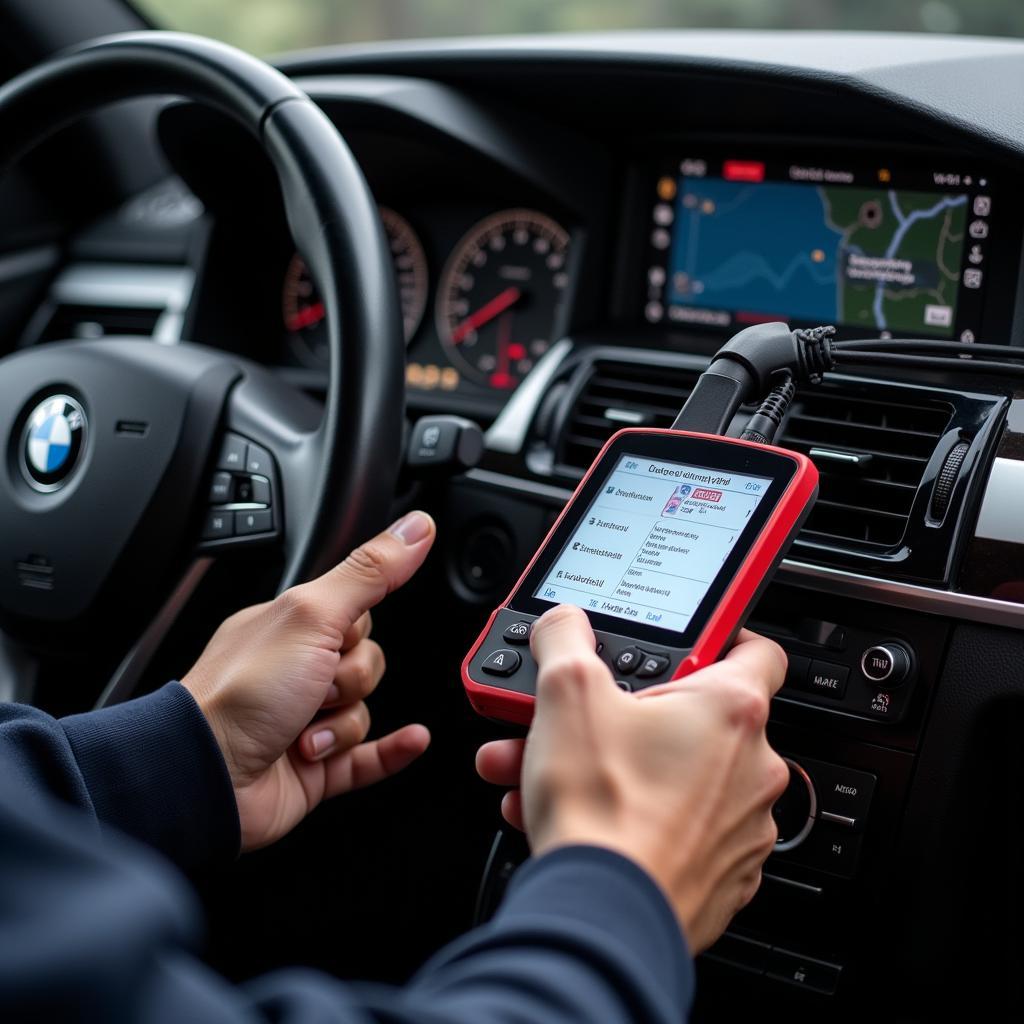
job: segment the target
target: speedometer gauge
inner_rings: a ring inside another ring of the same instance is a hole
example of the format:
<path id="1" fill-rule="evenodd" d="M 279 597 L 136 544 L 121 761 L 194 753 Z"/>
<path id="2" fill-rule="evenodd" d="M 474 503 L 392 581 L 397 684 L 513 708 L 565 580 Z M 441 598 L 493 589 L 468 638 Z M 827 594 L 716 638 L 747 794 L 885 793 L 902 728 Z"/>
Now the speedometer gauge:
<path id="1" fill-rule="evenodd" d="M 440 337 L 453 364 L 470 378 L 498 390 L 513 390 L 547 348 L 561 322 L 568 280 L 566 264 L 570 235 L 550 217 L 528 209 L 511 209 L 494 214 L 475 225 L 455 248 L 442 275 L 437 306 L 437 324 Z"/>
<path id="2" fill-rule="evenodd" d="M 304 364 L 319 367 L 326 365 L 329 355 L 324 306 L 302 257 L 297 252 L 289 264 L 284 280 L 282 307 L 284 323 L 293 352 Z M 427 261 L 422 244 L 410 224 L 390 208 L 381 207 L 379 211 L 385 230 L 395 270 L 402 313 L 404 337 L 407 344 L 416 333 L 426 308 L 429 289 Z"/>

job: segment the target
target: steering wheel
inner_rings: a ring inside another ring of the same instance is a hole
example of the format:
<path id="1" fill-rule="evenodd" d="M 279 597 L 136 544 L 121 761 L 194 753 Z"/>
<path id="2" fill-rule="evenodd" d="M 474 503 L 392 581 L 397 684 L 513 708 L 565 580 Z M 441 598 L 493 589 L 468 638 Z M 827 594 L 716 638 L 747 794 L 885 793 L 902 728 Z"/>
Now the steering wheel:
<path id="1" fill-rule="evenodd" d="M 0 87 L 0 167 L 79 116 L 115 101 L 168 94 L 208 104 L 235 119 L 256 137 L 276 171 L 291 232 L 325 301 L 330 358 L 326 402 L 322 407 L 257 365 L 236 356 L 193 344 L 163 345 L 125 339 L 70 341 L 17 351 L 0 361 L 0 619 L 6 635 L 30 646 L 80 645 L 160 606 L 198 554 L 277 543 L 283 556 L 282 589 L 324 570 L 380 526 L 392 502 L 401 453 L 404 400 L 404 350 L 394 276 L 376 206 L 361 171 L 333 124 L 293 83 L 265 63 L 221 43 L 177 33 L 145 32 L 103 38 L 62 54 Z"/>

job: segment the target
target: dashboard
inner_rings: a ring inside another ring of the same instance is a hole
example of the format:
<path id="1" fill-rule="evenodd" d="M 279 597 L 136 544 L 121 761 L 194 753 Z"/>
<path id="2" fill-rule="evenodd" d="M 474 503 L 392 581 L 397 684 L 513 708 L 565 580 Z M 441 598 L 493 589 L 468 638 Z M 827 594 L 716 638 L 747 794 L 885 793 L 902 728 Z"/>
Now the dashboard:
<path id="1" fill-rule="evenodd" d="M 1024 139 L 1018 108 L 1024 44 L 989 40 L 740 32 L 566 37 L 324 49 L 291 56 L 281 66 L 321 105 L 350 143 L 377 200 L 393 260 L 407 346 L 407 418 L 439 413 L 474 418 L 486 432 L 482 462 L 452 479 L 409 476 L 403 494 L 430 508 L 442 528 L 428 581 L 431 623 L 404 625 L 396 672 L 419 680 L 423 650 L 448 678 L 609 435 L 620 426 L 668 426 L 716 349 L 741 327 L 767 320 L 836 325 L 842 338 L 899 337 L 952 343 L 1024 346 L 1022 258 Z M 797 394 L 778 441 L 814 458 L 822 478 L 820 500 L 751 623 L 786 647 L 791 673 L 772 710 L 771 740 L 793 765 L 783 847 L 768 862 L 762 893 L 700 965 L 704 998 L 695 1020 L 734 1020 L 767 1007 L 790 1020 L 941 1019 L 951 1008 L 940 975 L 967 999 L 977 978 L 1020 1006 L 1019 816 L 1012 814 L 1024 774 L 1018 738 L 1024 722 L 1019 666 L 1024 658 L 1024 532 L 1018 510 L 1024 479 L 1024 392 L 1012 379 L 971 373 L 860 365 Z M 74 232 L 58 258 L 35 265 L 38 302 L 15 317 L 19 345 L 127 333 L 165 345 L 190 339 L 253 358 L 314 396 L 324 390 L 323 304 L 285 225 L 281 201 L 250 143 L 214 116 L 177 102 L 160 108 L 156 128 L 171 176 Z M 451 800 L 452 839 L 430 864 L 456 887 L 483 867 L 473 824 L 486 813 L 479 792 Z M 444 783 L 460 778 L 479 733 L 454 688 L 439 686 L 416 712 L 464 755 Z M 483 909 L 524 852 L 496 845 L 480 895 Z M 409 897 L 421 923 L 443 917 L 442 895 L 418 890 Z M 395 844 L 430 857 L 402 831 Z M 228 172 L 250 153 L 247 175 Z"/>

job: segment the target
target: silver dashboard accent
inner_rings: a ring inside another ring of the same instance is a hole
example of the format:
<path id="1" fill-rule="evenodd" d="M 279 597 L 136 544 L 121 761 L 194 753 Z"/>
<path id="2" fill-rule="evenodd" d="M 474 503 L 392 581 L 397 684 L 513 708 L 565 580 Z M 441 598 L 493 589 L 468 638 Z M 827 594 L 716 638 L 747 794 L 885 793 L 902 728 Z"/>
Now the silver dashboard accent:
<path id="1" fill-rule="evenodd" d="M 857 453 L 814 447 L 809 450 L 810 458 L 857 466 L 865 464 L 871 461 L 872 457 L 869 453 Z"/>
<path id="2" fill-rule="evenodd" d="M 846 816 L 833 813 L 834 812 L 823 811 L 819 816 L 821 820 L 840 825 L 845 827 L 852 828 L 856 827 L 856 819 L 851 817 Z"/>
<path id="3" fill-rule="evenodd" d="M 608 421 L 633 425 L 642 425 L 645 421 L 646 417 L 643 413 L 635 410 L 612 408 L 607 408 L 604 413 L 604 418 Z"/>
<path id="4" fill-rule="evenodd" d="M 772 873 L 763 871 L 762 874 L 762 879 L 767 881 L 776 883 L 791 887 L 819 896 L 824 892 L 823 887 L 817 886 Z"/>
<path id="5" fill-rule="evenodd" d="M 896 661 L 896 656 L 890 648 L 883 644 L 879 644 L 871 647 L 864 651 L 860 660 L 860 669 L 863 676 L 873 683 L 882 683 L 889 679 L 895 669 Z M 881 651 L 889 658 L 889 666 L 885 673 L 879 676 L 869 673 L 867 669 L 867 659 L 874 651 Z"/>
<path id="6" fill-rule="evenodd" d="M 978 519 L 975 536 L 979 538 L 1024 545 L 1024 516 L 1021 511 L 1024 503 L 1024 462 L 998 457 L 994 460 L 987 482 Z"/>
<path id="7" fill-rule="evenodd" d="M 1016 629 L 1024 631 L 1024 604 L 1017 603 L 914 584 L 887 580 L 831 567 L 814 565 L 793 559 L 784 559 L 776 575 L 779 581 L 856 599 L 878 602 L 925 613 Z M 573 494 L 569 489 L 486 470 L 471 470 L 463 477 L 493 487 L 500 487 L 525 496 L 542 497 L 565 504 Z"/>
<path id="8" fill-rule="evenodd" d="M 154 328 L 153 341 L 164 344 L 174 344 L 180 341 L 185 314 L 194 289 L 195 273 L 191 268 L 179 266 L 146 266 L 126 264 L 83 263 L 69 265 L 55 280 L 50 291 L 50 300 L 56 304 L 64 304 L 122 308 L 156 308 L 162 310 Z"/>
<path id="9" fill-rule="evenodd" d="M 557 342 L 546 352 L 519 386 L 485 435 L 485 449 L 516 455 L 522 450 L 530 426 L 551 381 L 573 348 L 571 339 L 563 338 Z"/>
<path id="10" fill-rule="evenodd" d="M 815 825 L 818 814 L 818 804 L 816 792 L 812 781 L 806 770 L 794 759 L 787 757 L 783 757 L 791 772 L 796 774 L 805 786 L 808 796 L 808 816 L 800 830 L 790 838 L 777 840 L 774 846 L 774 852 L 786 852 L 795 849 L 803 843 Z"/>

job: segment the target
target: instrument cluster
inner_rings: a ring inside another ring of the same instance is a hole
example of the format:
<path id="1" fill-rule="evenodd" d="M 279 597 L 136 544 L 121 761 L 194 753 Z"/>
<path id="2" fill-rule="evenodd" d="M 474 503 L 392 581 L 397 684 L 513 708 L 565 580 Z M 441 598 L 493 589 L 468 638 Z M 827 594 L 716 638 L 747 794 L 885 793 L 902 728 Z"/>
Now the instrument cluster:
<path id="1" fill-rule="evenodd" d="M 381 205 L 380 214 L 392 255 L 409 359 L 406 379 L 410 390 L 475 393 L 507 398 L 564 330 L 572 281 L 570 263 L 571 236 L 565 227 L 543 211 L 521 207 L 500 209 L 474 220 L 468 227 L 456 227 L 432 210 L 420 216 Z M 310 369 L 323 369 L 328 357 L 324 304 L 300 254 L 292 255 L 282 282 L 281 316 L 288 359 Z M 453 244 L 445 236 L 459 238 Z"/>

